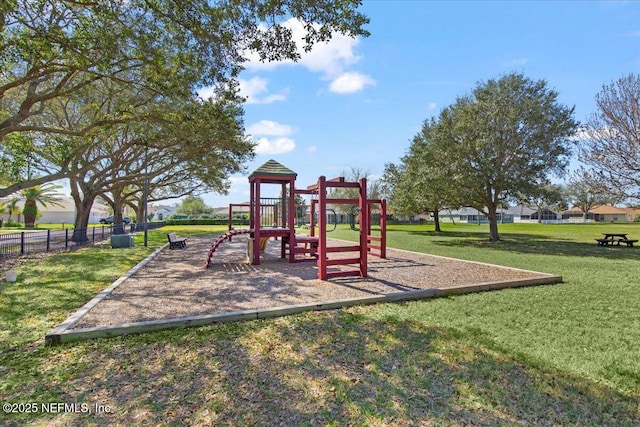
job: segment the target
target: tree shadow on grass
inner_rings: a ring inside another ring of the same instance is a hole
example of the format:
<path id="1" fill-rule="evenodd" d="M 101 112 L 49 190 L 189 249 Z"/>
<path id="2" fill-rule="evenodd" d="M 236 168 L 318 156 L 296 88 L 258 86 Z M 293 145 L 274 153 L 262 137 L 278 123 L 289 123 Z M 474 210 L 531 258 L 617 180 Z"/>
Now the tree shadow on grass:
<path id="1" fill-rule="evenodd" d="M 474 332 L 437 328 L 414 321 L 401 321 L 391 317 L 379 322 L 351 310 L 339 310 L 243 324 L 217 325 L 196 330 L 167 332 L 77 344 L 91 369 L 75 368 L 60 362 L 68 346 L 53 348 L 41 363 L 47 366 L 50 378 L 41 378 L 41 392 L 54 391 L 62 401 L 96 403 L 110 406 L 111 413 L 98 415 L 64 414 L 64 421 L 73 424 L 90 421 L 98 425 L 166 424 L 207 425 L 409 425 L 413 424 L 486 425 L 519 424 L 536 425 L 637 425 L 640 421 L 636 396 L 627 396 L 605 386 L 550 369 L 536 368 L 517 362 L 497 347 L 486 347 Z M 38 401 L 38 394 L 12 395 L 15 401 Z M 63 415 L 36 415 L 45 420 Z M 52 369 L 49 358 L 59 362 Z"/>
<path id="2" fill-rule="evenodd" d="M 488 241 L 488 234 L 487 230 L 467 231 L 446 231 L 438 232 L 431 230 L 419 231 L 407 231 L 406 233 L 410 235 L 431 237 L 432 238 L 450 238 L 473 239 L 477 239 L 483 241 Z M 548 235 L 518 233 L 513 236 L 526 236 L 546 238 L 552 239 L 552 236 Z M 500 237 L 504 237 L 504 233 L 500 233 Z"/>
<path id="3" fill-rule="evenodd" d="M 0 302 L 0 324 L 4 331 L 11 331 L 0 338 L 0 353 L 18 351 L 22 343 L 40 341 L 45 333 L 91 299 L 109 283 L 113 282 L 121 273 L 137 263 L 141 256 L 141 250 L 112 251 L 114 256 L 107 260 L 111 250 L 91 247 L 85 250 L 49 255 L 45 258 L 38 257 L 22 259 L 18 269 L 18 280 L 3 287 Z"/>
<path id="4" fill-rule="evenodd" d="M 441 246 L 450 247 L 471 247 L 483 250 L 496 250 L 528 254 L 586 257 L 595 257 L 611 259 L 640 259 L 640 246 L 629 247 L 625 245 L 617 246 L 599 246 L 596 242 L 588 243 L 568 240 L 546 235 L 517 233 L 500 233 L 501 240 L 497 242 L 490 242 L 484 235 L 480 239 L 478 233 L 456 232 L 437 233 L 433 232 L 412 232 L 408 234 L 419 235 L 427 235 L 431 237 L 430 243 Z"/>

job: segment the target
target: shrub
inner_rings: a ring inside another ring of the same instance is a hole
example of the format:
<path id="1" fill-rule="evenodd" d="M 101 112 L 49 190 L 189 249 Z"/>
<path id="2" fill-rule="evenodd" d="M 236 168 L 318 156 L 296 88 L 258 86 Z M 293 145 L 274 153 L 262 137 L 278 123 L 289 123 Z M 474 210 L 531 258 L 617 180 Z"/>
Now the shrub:
<path id="1" fill-rule="evenodd" d="M 227 219 L 208 219 L 204 218 L 186 219 L 181 219 L 171 218 L 166 221 L 166 225 L 227 225 L 228 223 Z M 235 227 L 239 225 L 245 226 L 249 225 L 248 219 L 238 220 L 234 219 L 233 223 Z"/>
<path id="2" fill-rule="evenodd" d="M 22 223 L 10 221 L 8 221 L 3 223 L 3 227 L 8 228 L 23 228 L 24 226 Z"/>

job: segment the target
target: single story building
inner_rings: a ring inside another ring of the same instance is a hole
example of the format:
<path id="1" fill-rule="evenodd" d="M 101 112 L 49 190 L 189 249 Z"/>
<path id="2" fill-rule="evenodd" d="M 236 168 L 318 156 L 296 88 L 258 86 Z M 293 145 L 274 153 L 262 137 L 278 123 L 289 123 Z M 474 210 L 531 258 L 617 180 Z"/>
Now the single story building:
<path id="1" fill-rule="evenodd" d="M 177 206 L 163 205 L 158 205 L 150 204 L 147 209 L 150 214 L 152 213 L 154 214 L 153 219 L 160 221 L 168 218 L 176 214 Z"/>
<path id="2" fill-rule="evenodd" d="M 589 210 L 586 215 L 586 219 L 589 220 L 599 222 L 624 222 L 628 223 L 635 222 L 638 217 L 640 217 L 640 210 L 626 207 L 617 207 L 609 205 L 601 205 Z M 580 220 L 585 217 L 584 213 L 579 207 L 574 207 L 562 213 L 563 219 L 571 219 Z"/>
<path id="3" fill-rule="evenodd" d="M 537 207 L 533 207 L 524 205 L 518 205 L 507 210 L 511 215 L 512 213 L 515 222 L 539 222 L 540 220 L 543 222 L 556 222 L 562 220 L 562 213 L 556 212 L 549 209 L 543 209 L 539 211 Z"/>
<path id="4" fill-rule="evenodd" d="M 59 195 L 59 205 L 49 204 L 45 207 L 38 204 L 39 215 L 35 223 L 46 224 L 57 224 L 59 223 L 74 224 L 76 215 L 76 210 L 74 202 L 72 198 L 64 195 Z M 89 221 L 90 224 L 98 223 L 100 219 L 110 215 L 111 210 L 108 206 L 95 202 L 90 212 Z M 22 212 L 24 204 L 24 200 L 18 200 L 17 205 L 18 211 L 13 213 L 11 217 L 11 221 L 23 222 Z M 0 217 L 6 222 L 9 218 L 9 214 L 5 212 Z M 0 204 L 9 200 L 9 198 L 0 199 Z"/>
<path id="5" fill-rule="evenodd" d="M 537 222 L 540 215 L 543 222 L 555 222 L 561 220 L 561 214 L 544 208 L 540 213 L 537 208 L 524 205 L 518 205 L 507 209 L 499 209 L 497 213 L 497 222 L 504 223 Z M 481 212 L 474 208 L 466 207 L 458 209 L 447 209 L 439 211 L 439 217 L 441 222 L 479 223 L 488 223 L 488 218 Z"/>
<path id="6" fill-rule="evenodd" d="M 480 211 L 474 208 L 468 207 L 464 207 L 459 209 L 447 209 L 439 211 L 439 218 L 440 222 L 449 222 L 464 223 L 479 224 L 488 223 L 488 218 Z M 499 210 L 497 214 L 498 218 L 498 222 L 506 223 L 510 223 L 514 222 L 513 214 L 506 210 Z"/>

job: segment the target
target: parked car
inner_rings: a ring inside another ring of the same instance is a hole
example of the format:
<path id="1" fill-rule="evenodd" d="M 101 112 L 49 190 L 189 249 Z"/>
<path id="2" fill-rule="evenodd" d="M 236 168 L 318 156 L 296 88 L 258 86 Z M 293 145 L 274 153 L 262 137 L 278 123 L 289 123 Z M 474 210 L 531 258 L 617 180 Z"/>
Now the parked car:
<path id="1" fill-rule="evenodd" d="M 114 218 L 112 217 L 114 216 L 107 216 L 109 217 L 104 217 L 99 219 L 99 222 L 103 224 L 109 224 L 113 223 Z"/>
<path id="2" fill-rule="evenodd" d="M 114 221 L 114 217 L 112 216 L 107 216 L 109 217 L 100 218 L 99 221 L 100 223 L 105 224 L 112 224 Z M 131 221 L 130 217 L 123 217 L 122 220 L 124 224 L 129 224 Z"/>

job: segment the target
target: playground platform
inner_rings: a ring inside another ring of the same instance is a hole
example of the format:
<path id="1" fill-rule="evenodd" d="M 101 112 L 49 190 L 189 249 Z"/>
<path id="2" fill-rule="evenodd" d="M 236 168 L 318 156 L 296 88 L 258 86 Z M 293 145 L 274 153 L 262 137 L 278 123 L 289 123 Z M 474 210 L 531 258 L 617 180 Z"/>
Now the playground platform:
<path id="1" fill-rule="evenodd" d="M 186 248 L 170 250 L 166 247 L 158 251 L 113 284 L 46 336 L 47 341 L 62 342 L 224 322 L 274 317 L 306 311 L 394 301 L 412 300 L 457 294 L 562 282 L 560 276 L 397 250 L 388 248 L 387 259 L 369 258 L 369 277 L 340 277 L 324 281 L 318 280 L 316 262 L 290 263 L 280 257 L 280 242 L 270 241 L 259 266 L 247 263 L 246 239 L 236 238 L 219 248 L 209 269 L 204 268 L 203 259 L 215 237 L 206 238 L 189 238 Z M 345 244 L 329 239 L 329 244 Z"/>

